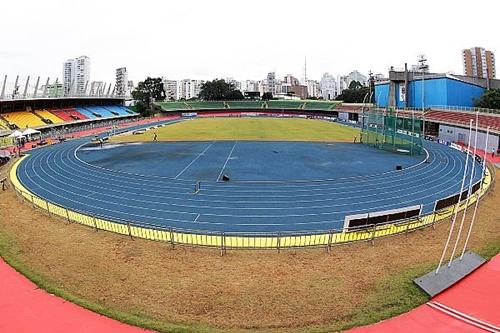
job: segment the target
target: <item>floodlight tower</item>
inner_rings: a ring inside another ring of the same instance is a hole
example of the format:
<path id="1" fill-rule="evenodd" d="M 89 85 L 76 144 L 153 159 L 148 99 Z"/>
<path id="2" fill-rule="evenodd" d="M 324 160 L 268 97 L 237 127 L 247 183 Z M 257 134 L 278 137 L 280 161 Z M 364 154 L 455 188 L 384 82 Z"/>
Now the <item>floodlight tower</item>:
<path id="1" fill-rule="evenodd" d="M 305 56 L 304 61 L 304 85 L 308 86 L 307 85 L 307 59 Z"/>
<path id="2" fill-rule="evenodd" d="M 422 77 L 422 105 L 422 109 L 423 129 L 422 127 L 424 138 L 425 136 L 425 73 L 429 73 L 429 66 L 427 63 L 427 57 L 423 54 L 422 54 L 418 56 L 418 68 L 421 73 Z"/>

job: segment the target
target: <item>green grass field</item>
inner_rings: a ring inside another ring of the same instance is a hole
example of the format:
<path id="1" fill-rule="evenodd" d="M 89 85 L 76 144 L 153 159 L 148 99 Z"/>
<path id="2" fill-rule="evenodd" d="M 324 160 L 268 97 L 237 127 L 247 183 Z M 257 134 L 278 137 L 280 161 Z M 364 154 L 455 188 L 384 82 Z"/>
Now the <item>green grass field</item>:
<path id="1" fill-rule="evenodd" d="M 152 141 L 155 132 L 158 136 L 158 141 L 199 141 L 222 140 L 239 140 L 294 141 L 341 141 L 352 142 L 355 136 L 359 139 L 360 131 L 354 128 L 330 122 L 307 119 L 290 118 L 286 119 L 266 118 L 205 118 L 188 120 L 152 130 L 148 130 L 145 134 L 134 135 L 130 134 L 122 135 L 111 138 L 111 142 L 125 142 Z"/>

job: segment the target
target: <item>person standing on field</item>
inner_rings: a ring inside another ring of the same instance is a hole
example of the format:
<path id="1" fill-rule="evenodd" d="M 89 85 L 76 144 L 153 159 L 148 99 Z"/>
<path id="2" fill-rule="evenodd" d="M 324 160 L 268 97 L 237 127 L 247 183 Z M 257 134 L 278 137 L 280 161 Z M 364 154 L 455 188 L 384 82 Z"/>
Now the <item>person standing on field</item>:
<path id="1" fill-rule="evenodd" d="M 157 134 L 158 133 L 154 132 L 154 137 L 153 139 L 156 143 L 157 139 Z"/>

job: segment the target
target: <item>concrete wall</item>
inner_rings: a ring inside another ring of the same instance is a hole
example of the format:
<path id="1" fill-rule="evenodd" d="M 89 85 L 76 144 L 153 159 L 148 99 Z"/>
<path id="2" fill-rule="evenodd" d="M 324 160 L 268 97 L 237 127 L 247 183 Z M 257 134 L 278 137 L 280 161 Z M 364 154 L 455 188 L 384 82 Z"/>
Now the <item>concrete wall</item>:
<path id="1" fill-rule="evenodd" d="M 452 142 L 458 142 L 462 141 L 463 143 L 467 144 L 468 141 L 469 129 L 439 124 L 439 137 L 440 139 Z M 499 136 L 490 134 L 488 140 L 488 152 L 491 152 L 492 148 L 496 150 L 500 148 L 499 143 Z M 484 149 L 485 142 L 486 138 L 486 132 L 478 132 L 477 147 L 479 149 Z M 475 134 L 473 129 L 472 134 L 472 138 L 471 146 L 473 146 Z"/>

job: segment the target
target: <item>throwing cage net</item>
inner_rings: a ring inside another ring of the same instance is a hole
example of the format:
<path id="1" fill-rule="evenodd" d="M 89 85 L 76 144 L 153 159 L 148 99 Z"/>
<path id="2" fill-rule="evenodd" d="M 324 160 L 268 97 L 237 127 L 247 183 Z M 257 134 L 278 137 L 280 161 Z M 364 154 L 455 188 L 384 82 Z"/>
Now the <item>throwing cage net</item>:
<path id="1" fill-rule="evenodd" d="M 361 142 L 375 147 L 384 150 L 412 155 L 419 155 L 424 154 L 422 128 L 423 130 L 423 120 L 420 115 L 413 112 L 398 113 L 393 110 L 386 110 L 384 111 L 376 110 L 363 111 L 362 119 Z"/>

